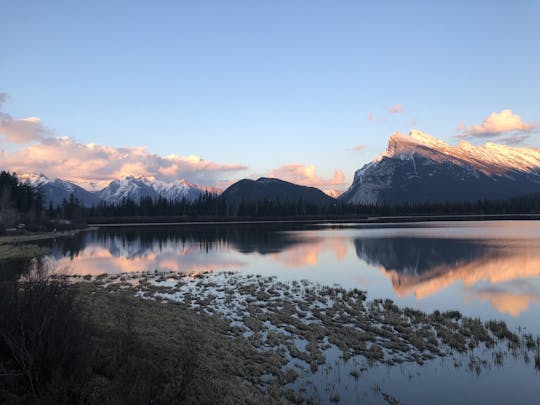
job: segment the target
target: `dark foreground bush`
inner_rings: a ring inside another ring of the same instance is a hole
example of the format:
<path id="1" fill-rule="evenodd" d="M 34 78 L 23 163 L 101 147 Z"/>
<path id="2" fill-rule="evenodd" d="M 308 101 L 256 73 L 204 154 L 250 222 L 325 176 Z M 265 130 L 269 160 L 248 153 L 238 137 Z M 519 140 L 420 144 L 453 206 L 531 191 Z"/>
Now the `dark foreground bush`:
<path id="1" fill-rule="evenodd" d="M 216 318 L 196 314 L 183 307 L 138 299 L 129 294 L 107 291 L 89 284 L 69 285 L 58 279 L 50 279 L 44 270 L 35 270 L 24 280 L 0 282 L 0 402 L 55 404 L 72 403 L 149 404 L 261 403 L 261 392 L 244 383 L 251 372 L 243 357 L 255 356 L 250 350 L 240 348 L 230 339 L 223 337 L 226 326 Z"/>
<path id="2" fill-rule="evenodd" d="M 81 315 L 81 311 L 74 292 L 60 280 L 53 281 L 48 279 L 46 272 L 42 267 L 33 269 L 24 280 L 0 282 L 0 402 L 9 400 L 34 401 L 40 398 L 47 398 L 51 401 L 67 402 L 77 398 L 80 390 L 80 382 L 85 372 L 83 367 L 87 362 L 88 328 Z"/>

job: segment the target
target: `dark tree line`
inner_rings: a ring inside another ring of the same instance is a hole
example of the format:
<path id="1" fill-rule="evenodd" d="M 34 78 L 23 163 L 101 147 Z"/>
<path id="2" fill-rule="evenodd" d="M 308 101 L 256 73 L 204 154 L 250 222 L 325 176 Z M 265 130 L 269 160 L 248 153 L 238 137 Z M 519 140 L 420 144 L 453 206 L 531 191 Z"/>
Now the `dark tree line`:
<path id="1" fill-rule="evenodd" d="M 28 184 L 19 182 L 15 173 L 11 173 L 3 170 L 0 174 L 0 228 L 14 226 L 21 222 L 36 222 L 40 220 L 43 213 L 43 198 L 41 194 Z"/>
<path id="2" fill-rule="evenodd" d="M 421 203 L 394 205 L 381 204 L 363 205 L 344 204 L 338 201 L 328 205 L 318 205 L 306 203 L 300 199 L 294 202 L 275 201 L 271 200 L 231 202 L 215 194 L 205 193 L 196 201 L 180 200 L 168 200 L 161 197 L 156 200 L 146 197 L 137 202 L 131 199 L 124 199 L 118 204 L 109 204 L 104 202 L 89 208 L 81 207 L 79 201 L 71 199 L 51 211 L 51 217 L 88 220 L 112 218 L 147 217 L 176 218 L 194 219 L 201 218 L 213 219 L 258 218 L 330 218 L 380 216 L 426 215 L 457 215 L 476 214 L 480 215 L 499 214 L 540 214 L 540 193 L 504 200 L 483 200 L 468 202 L 451 202 Z"/>
<path id="3" fill-rule="evenodd" d="M 137 201 L 128 198 L 113 204 L 103 202 L 91 207 L 84 207 L 79 200 L 72 195 L 56 207 L 49 203 L 48 208 L 44 208 L 43 195 L 28 184 L 19 182 L 15 174 L 3 170 L 0 174 L 0 229 L 13 226 L 20 222 L 25 222 L 39 228 L 56 228 L 64 226 L 63 221 L 79 224 L 102 219 L 127 218 L 141 218 L 212 219 L 220 220 L 261 218 L 265 219 L 321 218 L 336 219 L 348 217 L 420 215 L 513 214 L 540 214 L 540 193 L 503 200 L 484 200 L 468 202 L 447 202 L 402 204 L 398 205 L 382 204 L 360 205 L 344 204 L 338 200 L 328 205 L 311 204 L 300 199 L 294 202 L 273 200 L 231 202 L 218 195 L 206 192 L 193 202 L 185 199 L 171 200 L 161 197 L 155 200 L 146 196 Z"/>

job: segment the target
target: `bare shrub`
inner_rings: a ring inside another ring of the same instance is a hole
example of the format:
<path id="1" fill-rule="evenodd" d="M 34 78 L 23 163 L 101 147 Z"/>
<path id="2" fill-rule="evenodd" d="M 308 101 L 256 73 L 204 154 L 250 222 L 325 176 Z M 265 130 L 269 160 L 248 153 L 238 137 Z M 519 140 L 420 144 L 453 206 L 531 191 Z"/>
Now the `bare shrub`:
<path id="1" fill-rule="evenodd" d="M 19 280 L 4 281 L 0 282 L 0 361 L 2 372 L 0 378 L 0 402 L 3 397 L 20 397 L 33 400 L 46 396 L 54 397 L 60 396 L 64 402 L 69 397 L 76 394 L 75 382 L 82 371 L 80 365 L 86 352 L 88 330 L 80 314 L 76 297 L 62 279 L 52 279 L 48 268 L 35 263 L 25 277 Z"/>

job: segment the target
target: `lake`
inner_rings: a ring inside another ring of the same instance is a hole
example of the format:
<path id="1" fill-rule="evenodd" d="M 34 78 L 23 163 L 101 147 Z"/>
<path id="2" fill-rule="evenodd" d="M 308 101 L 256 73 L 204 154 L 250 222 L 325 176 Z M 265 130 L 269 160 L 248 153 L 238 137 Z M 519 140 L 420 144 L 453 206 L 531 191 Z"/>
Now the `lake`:
<path id="1" fill-rule="evenodd" d="M 82 233 L 72 239 L 59 239 L 54 242 L 52 253 L 44 259 L 52 262 L 59 271 L 93 275 L 157 270 L 192 273 L 222 270 L 275 276 L 282 281 L 306 279 L 316 283 L 367 290 L 368 299 L 390 298 L 400 305 L 427 311 L 457 309 L 465 315 L 484 319 L 503 319 L 513 328 L 540 334 L 540 222 L 530 221 L 466 222 L 437 222 L 386 224 L 284 224 L 117 227 Z M 531 363 L 511 355 L 505 355 L 504 364 L 476 367 L 476 356 L 483 352 L 467 353 L 428 361 L 421 365 L 414 363 L 390 366 L 381 365 L 367 366 L 361 358 L 345 362 L 331 350 L 326 352 L 327 364 L 315 373 L 302 375 L 297 381 L 324 404 L 336 391 L 345 403 L 384 403 L 390 394 L 404 403 L 532 403 L 540 396 L 540 374 Z M 351 377 L 353 370 L 364 369 L 360 379 Z M 489 362 L 492 354 L 486 351 L 484 355 Z"/>
<path id="2" fill-rule="evenodd" d="M 223 225 L 105 228 L 81 234 L 73 239 L 57 239 L 47 260 L 54 261 L 58 268 L 81 274 L 121 273 L 147 270 L 193 272 L 229 270 L 277 276 L 281 280 L 306 279 L 323 284 L 365 289 L 369 298 L 391 298 L 399 304 L 427 311 L 457 309 L 466 315 L 486 319 L 504 319 L 509 325 L 525 327 L 531 332 L 540 333 L 540 221 L 473 221 L 467 222 L 435 222 L 392 224 L 350 224 L 294 225 L 289 224 Z"/>

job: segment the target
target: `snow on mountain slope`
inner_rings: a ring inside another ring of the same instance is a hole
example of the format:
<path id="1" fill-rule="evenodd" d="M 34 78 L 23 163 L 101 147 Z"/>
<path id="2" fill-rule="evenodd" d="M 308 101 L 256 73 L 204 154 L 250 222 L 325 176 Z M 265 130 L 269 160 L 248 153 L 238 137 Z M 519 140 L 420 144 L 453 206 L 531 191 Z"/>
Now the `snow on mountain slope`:
<path id="1" fill-rule="evenodd" d="M 203 194 L 205 190 L 198 186 L 183 179 L 171 183 L 167 183 L 159 181 L 152 182 L 152 186 L 157 193 L 165 198 L 169 200 L 180 200 L 184 198 L 188 201 L 193 201 L 199 198 L 201 194 Z"/>
<path id="2" fill-rule="evenodd" d="M 142 197 L 149 197 L 155 200 L 161 196 L 166 199 L 171 200 L 180 200 L 184 198 L 188 201 L 195 201 L 205 190 L 195 185 L 184 180 L 179 180 L 172 183 L 167 183 L 149 178 L 141 177 L 128 176 L 122 179 L 113 180 L 109 185 L 97 193 L 101 200 L 108 203 L 118 203 L 124 199 L 131 199 L 138 202 Z"/>
<path id="3" fill-rule="evenodd" d="M 351 187 L 339 198 L 344 202 L 369 204 L 446 201 L 463 201 L 481 199 L 505 198 L 540 191 L 540 151 L 533 148 L 521 148 L 489 143 L 482 146 L 475 146 L 462 140 L 457 146 L 453 146 L 434 137 L 417 130 L 412 130 L 409 135 L 395 133 L 390 137 L 386 151 L 356 172 Z"/>
<path id="4" fill-rule="evenodd" d="M 74 198 L 78 199 L 82 206 L 89 207 L 98 203 L 99 201 L 98 197 L 93 193 L 88 191 L 74 183 L 69 181 L 56 178 L 52 179 L 47 178 L 44 174 L 30 173 L 26 174 L 18 175 L 19 180 L 30 184 L 42 193 L 45 204 L 52 203 L 53 206 L 61 205 L 64 199 L 68 200 L 73 193 Z"/>
<path id="5" fill-rule="evenodd" d="M 111 181 L 106 187 L 98 191 L 89 191 L 72 182 L 60 179 L 49 179 L 43 174 L 30 173 L 17 176 L 22 181 L 27 182 L 42 192 L 46 204 L 52 201 L 53 206 L 59 206 L 65 197 L 67 201 L 72 193 L 83 205 L 89 207 L 103 201 L 109 204 L 119 203 L 126 197 L 138 202 L 142 197 L 149 197 L 155 200 L 161 196 L 168 200 L 180 200 L 184 198 L 188 201 L 194 201 L 206 190 L 185 180 L 179 180 L 169 183 L 150 178 L 129 176 Z"/>
<path id="6" fill-rule="evenodd" d="M 137 178 L 132 176 L 128 176 L 122 179 L 116 179 L 110 182 L 108 186 L 97 192 L 97 194 L 101 200 L 109 204 L 121 202 L 124 199 L 131 199 L 138 202 L 142 197 L 149 197 L 153 199 L 157 199 L 158 195 L 146 178 Z"/>
<path id="7" fill-rule="evenodd" d="M 440 163 L 449 162 L 463 166 L 468 165 L 488 175 L 500 174 L 509 170 L 528 171 L 540 168 L 540 151 L 532 148 L 520 148 L 489 142 L 482 146 L 475 146 L 465 141 L 461 141 L 457 146 L 453 146 L 432 136 L 417 130 L 411 130 L 410 134 L 395 133 L 390 138 L 387 150 L 378 158 L 387 157 L 398 157 L 402 159 L 412 159 L 415 154 L 422 155 Z"/>

